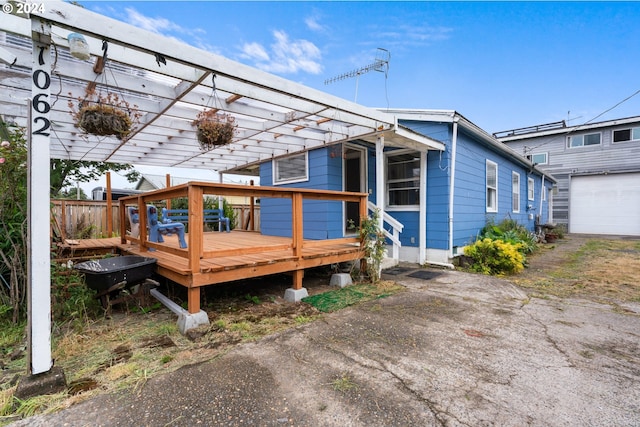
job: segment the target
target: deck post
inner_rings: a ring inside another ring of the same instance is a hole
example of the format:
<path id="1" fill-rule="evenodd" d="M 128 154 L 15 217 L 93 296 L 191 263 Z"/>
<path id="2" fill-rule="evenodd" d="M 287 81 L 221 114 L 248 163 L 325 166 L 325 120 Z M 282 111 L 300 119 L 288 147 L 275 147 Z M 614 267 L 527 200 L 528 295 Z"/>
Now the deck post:
<path id="1" fill-rule="evenodd" d="M 293 254 L 299 261 L 302 257 L 303 235 L 303 198 L 302 193 L 294 192 L 292 195 L 292 224 Z M 302 287 L 302 283 L 304 275 L 304 269 L 293 270 L 293 286 L 285 291 L 284 300 L 292 302 L 298 302 L 303 298 L 309 295 L 306 289 Z"/>
<path id="2" fill-rule="evenodd" d="M 147 246 L 147 236 L 148 236 L 146 224 L 147 224 L 147 217 L 146 200 L 144 200 L 142 196 L 138 196 L 138 207 L 139 221 L 140 227 L 139 238 L 140 252 L 146 252 L 150 249 Z"/>
<path id="3" fill-rule="evenodd" d="M 126 210 L 126 203 L 123 201 L 119 201 L 118 212 L 118 213 L 120 220 L 120 238 L 121 244 L 126 244 L 126 215 L 127 217 Z"/>
<path id="4" fill-rule="evenodd" d="M 367 269 L 367 262 L 365 256 L 364 258 L 366 241 L 362 235 L 360 243 L 360 248 L 363 255 L 360 261 L 360 271 L 364 273 Z M 368 214 L 368 206 L 367 208 L 368 196 L 363 196 L 360 200 L 359 209 L 361 219 L 362 218 L 367 218 Z M 381 217 L 380 220 L 381 222 Z"/>
<path id="5" fill-rule="evenodd" d="M 187 289 L 188 297 L 188 311 L 191 315 L 200 312 L 200 287 L 190 287 Z"/>
<path id="6" fill-rule="evenodd" d="M 189 184 L 188 189 L 188 250 L 189 268 L 194 276 L 200 273 L 200 261 L 203 251 L 203 189 L 199 186 Z"/>
<path id="7" fill-rule="evenodd" d="M 111 181 L 111 177 L 110 172 L 106 172 L 107 197 L 107 236 L 110 238 L 113 234 L 113 228 L 112 207 L 112 202 Z"/>

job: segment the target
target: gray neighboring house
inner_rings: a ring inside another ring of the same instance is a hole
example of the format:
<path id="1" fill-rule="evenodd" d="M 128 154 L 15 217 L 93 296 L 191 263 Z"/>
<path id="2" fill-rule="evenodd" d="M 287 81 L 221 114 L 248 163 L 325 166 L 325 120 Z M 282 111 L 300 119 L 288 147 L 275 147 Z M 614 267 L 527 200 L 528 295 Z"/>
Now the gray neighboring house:
<path id="1" fill-rule="evenodd" d="M 574 233 L 640 236 L 640 116 L 567 127 L 564 121 L 494 133 L 494 136 L 517 152 L 523 154 L 541 169 L 553 175 L 558 182 L 554 192 L 552 212 L 554 223 L 566 225 L 569 232 Z"/>

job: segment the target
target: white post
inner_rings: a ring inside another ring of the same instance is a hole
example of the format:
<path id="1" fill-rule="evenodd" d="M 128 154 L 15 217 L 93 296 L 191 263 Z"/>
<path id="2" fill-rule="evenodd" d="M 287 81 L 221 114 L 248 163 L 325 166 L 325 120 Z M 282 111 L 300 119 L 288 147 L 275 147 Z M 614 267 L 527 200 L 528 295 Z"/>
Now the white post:
<path id="1" fill-rule="evenodd" d="M 426 261 L 426 248 L 427 244 L 426 242 L 427 202 L 427 152 L 420 152 L 420 165 L 419 204 L 419 252 L 419 264 L 424 264 Z"/>
<path id="2" fill-rule="evenodd" d="M 52 368 L 51 347 L 51 335 L 50 218 L 50 124 L 49 113 L 51 108 L 50 89 L 51 79 L 50 24 L 34 18 L 31 22 L 32 26 L 33 52 L 32 79 L 32 98 L 30 102 L 30 124 L 27 135 L 28 161 L 28 249 L 27 257 L 28 263 L 28 336 L 29 340 L 28 355 L 30 373 L 34 375 L 46 372 Z"/>
<path id="3" fill-rule="evenodd" d="M 383 218 L 384 216 L 385 182 L 384 171 L 385 173 L 384 162 L 384 136 L 380 135 L 376 141 L 376 205 L 379 210 L 379 227 L 382 232 L 384 229 L 384 222 Z"/>

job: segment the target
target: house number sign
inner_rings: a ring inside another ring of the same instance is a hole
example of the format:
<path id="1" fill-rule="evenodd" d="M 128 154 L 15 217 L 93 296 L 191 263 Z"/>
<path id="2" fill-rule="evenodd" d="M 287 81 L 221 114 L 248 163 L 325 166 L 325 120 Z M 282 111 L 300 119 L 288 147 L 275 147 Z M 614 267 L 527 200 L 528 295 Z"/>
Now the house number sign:
<path id="1" fill-rule="evenodd" d="M 33 111 L 32 128 L 32 135 L 50 136 L 50 131 L 51 123 L 48 117 L 51 107 L 49 102 L 51 78 L 49 73 L 45 68 L 48 61 L 45 60 L 45 54 L 48 55 L 50 51 L 44 46 L 38 46 L 37 65 L 33 67 L 32 82 L 34 86 L 31 106 Z"/>

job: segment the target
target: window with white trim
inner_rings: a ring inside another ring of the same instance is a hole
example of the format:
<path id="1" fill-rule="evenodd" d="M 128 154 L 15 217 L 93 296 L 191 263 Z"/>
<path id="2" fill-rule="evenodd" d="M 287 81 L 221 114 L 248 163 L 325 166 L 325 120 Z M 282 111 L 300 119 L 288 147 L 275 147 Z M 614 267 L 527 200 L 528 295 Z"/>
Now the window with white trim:
<path id="1" fill-rule="evenodd" d="M 280 184 L 307 181 L 308 179 L 308 152 L 294 155 L 274 160 L 273 165 L 273 180 L 274 184 Z"/>
<path id="2" fill-rule="evenodd" d="M 512 172 L 512 211 L 517 214 L 520 210 L 520 174 L 516 172 Z"/>
<path id="3" fill-rule="evenodd" d="M 535 199 L 535 182 L 533 178 L 528 178 L 528 186 L 527 184 L 528 192 L 528 200 L 532 201 L 533 200 Z"/>
<path id="4" fill-rule="evenodd" d="M 613 131 L 613 141 L 614 143 L 640 140 L 640 127 L 633 127 L 635 128 L 619 129 Z"/>
<path id="5" fill-rule="evenodd" d="M 601 141 L 601 133 L 590 133 L 592 134 L 587 134 L 571 136 L 567 137 L 567 143 L 569 148 L 573 148 L 587 146 L 596 145 L 600 145 Z"/>
<path id="6" fill-rule="evenodd" d="M 486 160 L 486 212 L 497 212 L 498 208 L 498 167 L 496 163 Z"/>
<path id="7" fill-rule="evenodd" d="M 528 156 L 527 156 L 532 163 L 536 165 L 546 165 L 548 162 L 548 153 L 544 152 L 546 153 L 542 153 L 532 154 Z"/>
<path id="8" fill-rule="evenodd" d="M 390 153 L 386 155 L 387 171 L 387 178 L 386 185 L 388 206 L 415 206 L 419 205 L 420 195 L 420 154 L 417 152 L 408 152 L 404 151 L 400 154 Z"/>

